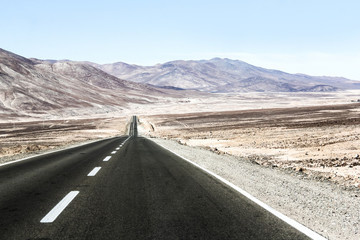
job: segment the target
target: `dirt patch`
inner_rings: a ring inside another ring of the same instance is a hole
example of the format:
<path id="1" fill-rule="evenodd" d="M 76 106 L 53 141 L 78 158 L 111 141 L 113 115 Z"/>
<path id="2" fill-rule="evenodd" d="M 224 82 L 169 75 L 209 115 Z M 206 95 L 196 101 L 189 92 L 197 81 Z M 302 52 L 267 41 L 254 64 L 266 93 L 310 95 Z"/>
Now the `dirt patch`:
<path id="1" fill-rule="evenodd" d="M 306 107 L 278 108 L 235 111 L 162 115 L 144 116 L 140 118 L 144 131 L 151 136 L 173 139 L 190 146 L 201 146 L 219 154 L 229 154 L 239 156 L 265 166 L 287 169 L 298 171 L 311 175 L 316 175 L 344 185 L 359 186 L 360 182 L 359 156 L 360 152 L 360 103 Z M 149 128 L 149 122 L 153 127 Z"/>
<path id="2" fill-rule="evenodd" d="M 126 130 L 126 122 L 128 121 L 128 117 L 118 117 L 116 118 L 105 118 L 81 119 L 53 120 L 5 123 L 0 123 L 0 163 L 20 158 L 32 153 L 59 148 L 60 147 L 67 146 L 89 141 L 120 135 L 124 135 Z"/>

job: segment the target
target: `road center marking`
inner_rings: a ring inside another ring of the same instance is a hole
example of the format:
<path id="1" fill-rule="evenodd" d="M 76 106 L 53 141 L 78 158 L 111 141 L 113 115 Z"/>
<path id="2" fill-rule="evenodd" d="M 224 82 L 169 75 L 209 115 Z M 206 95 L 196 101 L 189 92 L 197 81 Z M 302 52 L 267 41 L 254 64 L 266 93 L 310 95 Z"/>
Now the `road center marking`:
<path id="1" fill-rule="evenodd" d="M 116 150 L 120 150 L 119 146 L 117 149 L 116 147 Z"/>
<path id="2" fill-rule="evenodd" d="M 74 198 L 78 195 L 79 191 L 72 191 L 66 195 L 48 214 L 39 222 L 44 223 L 52 223 L 62 212 L 70 203 Z"/>
<path id="3" fill-rule="evenodd" d="M 115 154 L 116 152 L 117 151 L 112 151 L 111 154 Z"/>
<path id="4" fill-rule="evenodd" d="M 102 168 L 100 167 L 96 167 L 86 176 L 95 176 L 100 169 Z"/>
<path id="5" fill-rule="evenodd" d="M 109 156 L 105 157 L 103 161 L 109 161 L 111 157 L 112 156 Z"/>

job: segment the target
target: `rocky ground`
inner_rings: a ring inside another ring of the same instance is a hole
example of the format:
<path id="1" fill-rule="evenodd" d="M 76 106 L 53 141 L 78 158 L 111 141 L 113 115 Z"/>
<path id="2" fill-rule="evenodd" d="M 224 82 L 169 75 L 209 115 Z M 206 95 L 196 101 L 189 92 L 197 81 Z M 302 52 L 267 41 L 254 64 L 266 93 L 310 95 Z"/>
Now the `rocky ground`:
<path id="1" fill-rule="evenodd" d="M 313 230 L 330 240 L 336 239 L 343 240 L 358 240 L 360 237 L 360 214 L 359 210 L 360 200 L 360 189 L 345 189 L 339 185 L 324 179 L 316 178 L 298 171 L 285 171 L 279 168 L 270 168 L 262 166 L 241 157 L 224 154 L 219 154 L 209 151 L 202 147 L 190 147 L 173 140 L 168 140 L 156 138 L 152 138 L 152 140 L 163 146 L 192 161 L 226 179 L 275 209 Z"/>
<path id="2" fill-rule="evenodd" d="M 126 130 L 126 125 L 128 121 L 128 117 L 119 117 L 115 118 L 105 118 L 83 119 L 54 120 L 40 121 L 28 121 L 8 123 L 0 123 L 0 163 L 1 163 L 29 156 L 43 152 L 63 148 L 77 144 L 118 135 L 124 135 Z"/>
<path id="3" fill-rule="evenodd" d="M 137 106 L 122 116 L 108 116 L 83 119 L 14 121 L 0 122 L 0 163 L 102 138 L 125 134 L 127 123 L 131 115 L 138 115 L 140 119 L 139 127 L 142 134 L 154 137 L 160 137 L 157 142 L 196 162 L 237 185 L 281 212 L 320 233 L 330 239 L 359 239 L 360 213 L 358 209 L 360 198 L 359 178 L 360 174 L 360 138 L 360 103 L 350 103 L 359 93 L 346 94 L 344 98 L 329 94 L 310 96 L 301 101 L 304 96 L 295 94 L 291 96 L 260 94 L 254 99 L 254 95 L 234 96 L 232 100 L 226 101 L 218 97 L 206 102 L 202 99 L 190 99 L 186 102 L 159 106 L 155 109 L 145 106 Z M 224 111 L 228 109 L 237 109 L 237 111 Z M 317 106 L 310 105 L 319 102 Z"/>
<path id="4" fill-rule="evenodd" d="M 301 172 L 330 180 L 348 187 L 360 187 L 360 103 L 355 103 L 323 106 L 280 108 L 205 113 L 156 115 L 140 117 L 142 125 L 150 136 L 174 139 L 185 145 L 194 146 L 201 146 L 219 154 L 228 154 L 242 157 L 258 164 L 274 168 L 279 168 Z"/>

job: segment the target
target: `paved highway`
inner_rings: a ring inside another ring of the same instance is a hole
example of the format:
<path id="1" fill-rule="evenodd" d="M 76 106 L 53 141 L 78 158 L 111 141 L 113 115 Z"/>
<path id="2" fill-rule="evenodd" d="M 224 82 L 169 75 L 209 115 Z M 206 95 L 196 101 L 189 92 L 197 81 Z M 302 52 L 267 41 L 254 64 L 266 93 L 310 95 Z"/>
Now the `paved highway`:
<path id="1" fill-rule="evenodd" d="M 137 136 L 136 118 L 134 117 L 129 130 L 129 136 L 111 138 L 94 143 L 45 155 L 6 165 L 0 166 L 0 239 L 176 239 L 310 239 L 215 178 L 151 141 L 145 138 Z"/>

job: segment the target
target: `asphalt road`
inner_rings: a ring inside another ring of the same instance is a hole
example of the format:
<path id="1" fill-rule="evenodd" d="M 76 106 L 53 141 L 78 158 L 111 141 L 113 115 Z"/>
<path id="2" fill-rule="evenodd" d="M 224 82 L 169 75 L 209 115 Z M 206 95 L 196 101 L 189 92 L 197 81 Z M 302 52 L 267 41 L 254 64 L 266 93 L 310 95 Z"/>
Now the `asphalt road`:
<path id="1" fill-rule="evenodd" d="M 137 136 L 136 120 L 132 122 L 129 132 L 130 136 L 118 137 L 34 158 L 0 167 L 0 239 L 169 239 L 309 239 L 305 236 L 218 180 L 147 139 Z"/>

